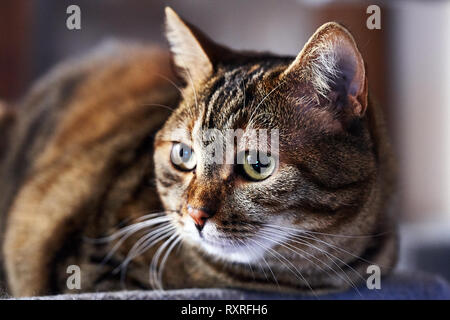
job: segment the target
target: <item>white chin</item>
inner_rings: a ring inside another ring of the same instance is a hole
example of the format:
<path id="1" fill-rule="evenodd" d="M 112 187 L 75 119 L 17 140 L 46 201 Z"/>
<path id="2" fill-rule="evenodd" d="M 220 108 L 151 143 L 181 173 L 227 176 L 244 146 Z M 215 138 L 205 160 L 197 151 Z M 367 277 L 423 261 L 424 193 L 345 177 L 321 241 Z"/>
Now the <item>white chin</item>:
<path id="1" fill-rule="evenodd" d="M 218 259 L 225 260 L 230 262 L 245 263 L 252 263 L 261 260 L 265 252 L 264 248 L 252 246 L 248 243 L 248 247 L 242 243 L 239 245 L 236 243 L 232 244 L 231 242 L 227 244 L 215 244 L 207 242 L 205 240 L 201 242 L 201 247 L 210 255 Z"/>
<path id="2" fill-rule="evenodd" d="M 206 253 L 215 258 L 231 262 L 248 264 L 262 261 L 266 252 L 277 244 L 273 241 L 280 243 L 287 239 L 283 236 L 274 236 L 271 241 L 262 236 L 257 233 L 250 239 L 244 240 L 235 240 L 229 239 L 224 235 L 217 231 L 216 227 L 212 224 L 206 225 L 202 232 L 202 236 L 201 237 L 193 224 L 192 225 L 192 229 L 189 225 L 187 232 L 195 244 L 200 246 Z"/>

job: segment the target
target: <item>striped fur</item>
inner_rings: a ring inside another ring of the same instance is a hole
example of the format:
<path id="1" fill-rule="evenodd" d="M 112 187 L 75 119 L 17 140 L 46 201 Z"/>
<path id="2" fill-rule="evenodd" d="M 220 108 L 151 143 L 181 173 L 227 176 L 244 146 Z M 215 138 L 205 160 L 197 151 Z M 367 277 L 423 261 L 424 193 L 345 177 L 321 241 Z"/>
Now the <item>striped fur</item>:
<path id="1" fill-rule="evenodd" d="M 362 281 L 368 264 L 378 264 L 385 275 L 395 263 L 396 244 L 393 220 L 386 212 L 393 182 L 392 162 L 380 109 L 358 97 L 347 102 L 351 108 L 360 108 L 361 116 L 342 110 L 333 101 L 334 83 L 314 76 L 320 68 L 308 73 L 296 62 L 305 60 L 263 53 L 235 52 L 215 44 L 200 32 L 169 10 L 167 14 L 175 62 L 182 79 L 172 73 L 168 54 L 157 49 L 133 44 L 109 44 L 82 59 L 64 63 L 35 85 L 21 104 L 13 127 L 8 130 L 9 138 L 0 173 L 0 226 L 3 237 L 2 257 L 8 291 L 15 296 L 68 292 L 66 267 L 75 263 L 82 268 L 82 291 L 160 287 L 158 281 L 148 282 L 148 269 L 165 244 L 171 251 L 180 242 L 179 250 L 168 256 L 162 278 L 164 288 L 209 287 L 235 287 L 317 293 L 348 288 Z M 243 178 L 236 165 L 206 164 L 205 144 L 201 139 L 201 131 L 211 127 L 223 132 L 228 129 L 278 129 L 280 133 L 279 163 L 274 174 L 263 182 L 252 182 Z M 114 242 L 92 241 L 121 230 L 135 220 L 156 212 L 163 228 L 176 230 L 182 240 L 172 237 L 158 246 L 139 247 L 150 233 L 144 229 L 138 230 L 116 247 Z M 179 171 L 171 164 L 170 153 L 173 141 L 185 141 L 193 145 L 199 160 L 194 171 Z M 206 223 L 203 238 L 199 238 L 187 210 L 187 204 L 213 211 L 215 215 Z M 113 272 L 132 252 L 138 253 L 130 259 L 125 277 Z M 179 59 L 190 48 L 197 53 L 197 59 Z M 338 25 L 327 25 L 326 32 L 341 32 Z M 195 66 L 208 66 L 197 73 Z M 294 229 L 305 230 L 310 233 L 296 233 Z M 358 95 L 367 94 L 365 86 Z"/>

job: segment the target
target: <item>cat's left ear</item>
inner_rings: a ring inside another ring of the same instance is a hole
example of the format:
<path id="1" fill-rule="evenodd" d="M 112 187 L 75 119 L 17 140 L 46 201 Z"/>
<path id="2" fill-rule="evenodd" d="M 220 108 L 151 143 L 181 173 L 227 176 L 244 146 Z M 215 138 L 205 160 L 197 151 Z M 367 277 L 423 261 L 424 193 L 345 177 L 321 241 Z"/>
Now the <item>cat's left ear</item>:
<path id="1" fill-rule="evenodd" d="M 227 49 L 215 43 L 211 40 L 203 33 L 194 26 L 180 18 L 178 14 L 169 7 L 166 7 L 165 11 L 166 17 L 166 36 L 169 41 L 175 64 L 182 72 L 187 81 L 201 82 L 212 75 L 215 66 L 220 56 L 226 54 Z"/>
<path id="2" fill-rule="evenodd" d="M 284 75 L 288 77 L 301 78 L 313 86 L 314 93 L 326 99 L 339 110 L 343 111 L 348 115 L 362 117 L 366 111 L 368 102 L 367 82 L 364 63 L 363 59 L 351 34 L 346 28 L 339 24 L 334 22 L 330 22 L 319 28 L 309 40 L 292 64 L 285 70 Z"/>

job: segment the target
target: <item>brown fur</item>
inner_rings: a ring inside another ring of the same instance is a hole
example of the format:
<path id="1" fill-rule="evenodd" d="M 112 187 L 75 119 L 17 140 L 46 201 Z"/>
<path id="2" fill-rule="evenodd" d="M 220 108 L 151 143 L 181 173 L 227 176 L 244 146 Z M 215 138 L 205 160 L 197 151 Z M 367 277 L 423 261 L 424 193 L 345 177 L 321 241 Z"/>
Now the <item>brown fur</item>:
<path id="1" fill-rule="evenodd" d="M 320 292 L 343 289 L 361 281 L 369 261 L 379 265 L 385 275 L 395 262 L 396 244 L 393 221 L 386 212 L 392 184 L 392 161 L 380 110 L 367 100 L 367 82 L 360 62 L 358 67 L 362 89 L 348 99 L 350 107 L 342 113 L 335 110 L 331 97 L 316 95 L 317 88 L 304 73 L 306 57 L 301 53 L 297 59 L 245 52 L 235 52 L 216 45 L 172 13 L 168 12 L 169 23 L 186 36 L 202 57 L 191 62 L 179 56 L 174 60 L 184 79 L 185 85 L 180 96 L 178 79 L 172 72 L 169 55 L 157 49 L 127 44 L 108 45 L 84 59 L 63 64 L 35 85 L 20 107 L 14 127 L 8 130 L 10 143 L 0 171 L 0 227 L 4 235 L 3 258 L 9 292 L 17 296 L 24 296 L 68 291 L 65 285 L 67 265 L 78 264 L 82 271 L 82 291 L 117 290 L 121 288 L 149 288 L 148 267 L 158 247 L 151 248 L 131 262 L 124 282 L 112 272 L 146 231 L 142 230 L 127 238 L 106 264 L 101 264 L 103 258 L 113 248 L 114 243 L 98 243 L 92 240 L 112 233 L 125 224 L 148 213 L 164 211 L 178 229 L 191 222 L 186 209 L 187 204 L 214 211 L 214 216 L 208 221 L 236 241 L 244 241 L 258 231 L 268 219 L 290 217 L 294 226 L 316 232 L 318 236 L 308 243 L 289 242 L 300 255 L 277 244 L 272 248 L 301 270 L 307 281 L 302 280 L 272 255 L 268 255 L 266 263 L 276 276 L 270 277 L 266 267 L 229 262 L 208 254 L 192 241 L 185 241 L 178 252 L 169 256 L 163 275 L 164 288 L 209 287 L 238 287 L 269 290 Z M 280 128 L 280 150 L 279 167 L 272 177 L 257 183 L 246 181 L 231 165 L 200 167 L 192 172 L 183 172 L 170 165 L 171 135 L 176 128 L 186 128 L 194 141 L 196 128 L 247 128 L 250 124 L 256 128 Z M 314 47 L 321 35 L 336 32 L 353 39 L 336 25 L 329 25 L 307 44 Z M 201 71 L 192 72 L 197 65 L 203 66 Z"/>
<path id="2" fill-rule="evenodd" d="M 18 122 L 12 137 L 15 143 L 9 152 L 2 181 L 3 191 L 14 188 L 15 196 L 3 199 L 3 211 L 9 206 L 7 225 L 1 224 L 6 230 L 4 246 L 5 265 L 8 272 L 8 283 L 12 292 L 18 295 L 28 295 L 46 292 L 49 288 L 49 274 L 48 269 L 57 253 L 67 241 L 78 241 L 80 237 L 67 238 L 77 229 L 86 227 L 85 223 L 105 205 L 101 201 L 119 181 L 114 180 L 138 156 L 134 153 L 143 143 L 147 143 L 149 153 L 152 145 L 145 141 L 169 113 L 154 103 L 176 107 L 177 91 L 165 78 L 174 80 L 167 54 L 147 47 L 119 45 L 105 45 L 97 54 L 80 63 L 69 63 L 58 68 L 34 88 L 19 111 Z M 113 200 L 108 207 L 121 207 L 134 190 L 132 186 Z M 35 121 L 39 108 L 43 109 L 46 124 L 36 124 L 35 132 L 30 133 L 30 121 Z M 29 158 L 30 163 L 26 169 L 11 172 L 11 165 Z M 49 131 L 46 141 L 39 141 L 34 135 L 42 137 Z M 138 161 L 137 166 L 144 170 L 147 162 Z M 55 102 L 49 101 L 52 96 L 58 97 Z M 105 217 L 114 221 L 117 217 Z M 28 109 L 33 109 L 30 117 Z M 51 122 L 47 118 L 56 118 Z"/>

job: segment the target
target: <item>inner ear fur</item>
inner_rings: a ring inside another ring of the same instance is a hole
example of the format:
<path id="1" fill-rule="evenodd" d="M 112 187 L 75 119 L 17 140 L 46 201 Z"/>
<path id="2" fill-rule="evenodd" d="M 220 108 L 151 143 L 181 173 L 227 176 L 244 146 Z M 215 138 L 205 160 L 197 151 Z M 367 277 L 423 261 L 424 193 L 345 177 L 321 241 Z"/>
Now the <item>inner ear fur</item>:
<path id="1" fill-rule="evenodd" d="M 166 36 L 169 42 L 175 65 L 181 70 L 182 76 L 189 81 L 200 82 L 204 80 L 212 74 L 222 57 L 230 54 L 230 50 L 222 46 L 215 43 L 196 27 L 184 20 L 170 8 L 166 7 L 165 11 L 166 15 Z"/>
<path id="2" fill-rule="evenodd" d="M 339 111 L 352 116 L 361 117 L 365 114 L 368 103 L 367 81 L 364 62 L 355 42 L 353 37 L 347 29 L 338 23 L 330 22 L 320 27 L 309 40 L 293 62 L 286 70 L 282 76 L 294 78 L 298 82 L 299 80 L 311 85 L 315 94 L 320 98 L 330 102 Z"/>

